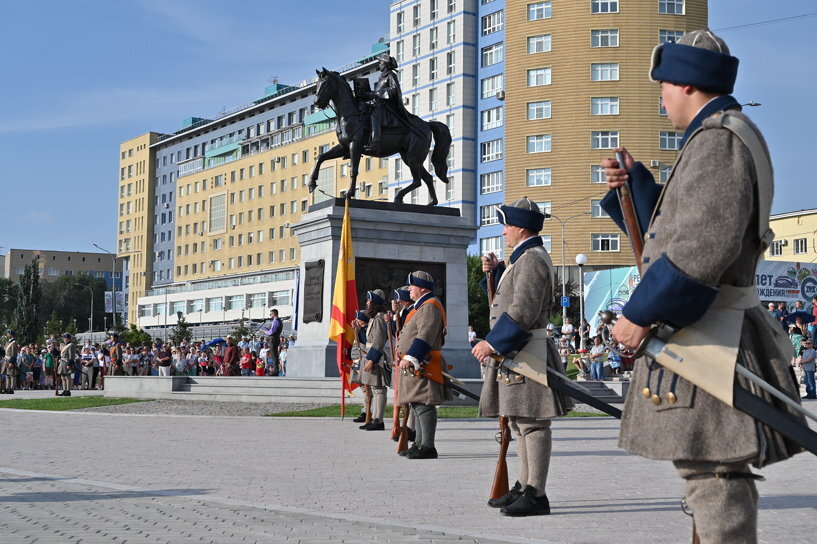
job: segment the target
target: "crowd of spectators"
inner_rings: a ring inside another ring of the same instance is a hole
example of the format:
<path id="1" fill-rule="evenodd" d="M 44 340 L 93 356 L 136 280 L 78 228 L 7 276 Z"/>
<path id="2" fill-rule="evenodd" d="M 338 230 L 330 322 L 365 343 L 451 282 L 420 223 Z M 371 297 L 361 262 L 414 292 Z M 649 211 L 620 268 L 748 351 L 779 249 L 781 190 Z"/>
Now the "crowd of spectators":
<path id="1" fill-rule="evenodd" d="M 128 342 L 121 342 L 114 337 L 104 343 L 93 343 L 89 340 L 75 344 L 73 365 L 62 365 L 63 370 L 70 373 L 69 382 L 74 390 L 103 388 L 103 375 L 155 376 L 285 376 L 288 350 L 296 343 L 294 335 L 280 337 L 275 353 L 270 343 L 253 335 L 243 337 L 237 341 L 232 335 L 221 341 L 185 340 L 178 343 L 157 341 L 149 345 L 132 345 Z M 54 387 L 54 367 L 60 364 L 60 341 L 52 336 L 44 345 L 34 344 L 20 346 L 13 362 L 0 344 L 1 383 L 6 383 L 6 373 L 15 375 L 14 389 L 21 390 L 50 389 Z M 121 363 L 111 360 L 117 344 L 121 347 Z"/>

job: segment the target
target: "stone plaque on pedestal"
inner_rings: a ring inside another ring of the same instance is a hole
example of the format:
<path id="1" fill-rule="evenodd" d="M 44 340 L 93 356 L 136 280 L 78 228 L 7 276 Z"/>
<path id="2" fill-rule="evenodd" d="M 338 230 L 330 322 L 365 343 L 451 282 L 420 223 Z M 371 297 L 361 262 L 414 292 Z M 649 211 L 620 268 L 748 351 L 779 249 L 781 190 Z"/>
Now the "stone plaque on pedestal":
<path id="1" fill-rule="evenodd" d="M 448 364 L 454 364 L 453 375 L 459 377 L 479 377 L 479 366 L 471 355 L 467 337 L 468 315 L 466 250 L 477 228 L 459 215 L 459 210 L 452 208 L 404 205 L 374 201 L 351 200 L 350 215 L 358 297 L 358 304 L 365 305 L 365 291 L 380 288 L 390 298 L 392 289 L 406 284 L 408 273 L 424 269 L 434 277 L 436 286 L 435 293 L 445 305 L 448 322 L 448 332 L 443 353 Z M 323 320 L 306 322 L 306 311 L 302 312 L 298 326 L 298 340 L 288 353 L 287 375 L 295 377 L 338 377 L 335 342 L 329 340 L 328 335 L 344 208 L 344 199 L 334 199 L 313 206 L 292 229 L 301 246 L 301 278 L 306 278 L 306 263 L 323 259 L 329 272 L 323 275 Z M 299 290 L 299 307 L 305 308 L 308 287 L 302 283 Z"/>

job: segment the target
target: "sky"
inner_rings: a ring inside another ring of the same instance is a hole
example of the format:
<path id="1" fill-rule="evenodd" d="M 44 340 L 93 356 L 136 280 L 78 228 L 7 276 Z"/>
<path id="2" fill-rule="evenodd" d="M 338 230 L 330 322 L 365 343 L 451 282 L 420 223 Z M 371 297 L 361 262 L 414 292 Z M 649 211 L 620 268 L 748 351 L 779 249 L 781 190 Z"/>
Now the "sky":
<path id="1" fill-rule="evenodd" d="M 116 240 L 119 143 L 148 131 L 173 132 L 187 117 L 208 117 L 260 97 L 275 76 L 283 83 L 295 84 L 312 76 L 316 67 L 336 68 L 367 54 L 379 37 L 388 37 L 388 0 L 113 0 L 0 0 L 0 157 L 4 166 L 0 186 L 0 252 L 7 248 L 95 251 L 93 244 L 114 251 Z M 747 112 L 763 131 L 772 155 L 776 184 L 772 213 L 817 208 L 817 192 L 808 159 L 816 150 L 811 131 L 817 127 L 817 42 L 812 38 L 817 20 L 817 5 L 811 0 L 712 0 L 709 7 L 710 27 L 721 35 L 741 62 L 734 94 L 741 103 L 756 102 Z"/>

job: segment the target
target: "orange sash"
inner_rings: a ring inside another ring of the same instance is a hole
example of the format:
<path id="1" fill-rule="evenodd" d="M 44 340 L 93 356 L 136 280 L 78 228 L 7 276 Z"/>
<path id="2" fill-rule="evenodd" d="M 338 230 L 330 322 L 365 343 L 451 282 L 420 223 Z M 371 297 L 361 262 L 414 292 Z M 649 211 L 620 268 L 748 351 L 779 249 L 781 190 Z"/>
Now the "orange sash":
<path id="1" fill-rule="evenodd" d="M 427 363 L 414 373 L 419 376 L 421 375 L 425 377 L 441 384 L 445 384 L 443 373 L 443 359 L 441 350 L 433 350 L 429 352 Z M 446 314 L 441 304 L 438 299 L 431 297 L 421 304 L 421 307 L 428 303 L 432 303 L 439 311 L 443 317 L 444 327 L 444 335 L 447 328 L 447 319 Z M 407 315 L 403 326 L 405 327 L 417 311 L 417 308 L 413 308 Z"/>

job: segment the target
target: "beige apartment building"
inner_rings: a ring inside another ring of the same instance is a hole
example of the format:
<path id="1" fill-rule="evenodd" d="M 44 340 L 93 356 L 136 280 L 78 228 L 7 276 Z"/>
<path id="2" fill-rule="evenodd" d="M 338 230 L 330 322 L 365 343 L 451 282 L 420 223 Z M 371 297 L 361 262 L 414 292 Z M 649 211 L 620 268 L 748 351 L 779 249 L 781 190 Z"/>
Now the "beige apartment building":
<path id="1" fill-rule="evenodd" d="M 16 283 L 24 272 L 24 268 L 33 261 L 37 261 L 40 277 L 40 281 L 51 282 L 62 276 L 71 276 L 85 274 L 104 280 L 110 286 L 112 277 L 116 279 L 117 291 L 121 285 L 120 279 L 121 273 L 117 263 L 117 269 L 114 274 L 113 255 L 102 252 L 78 252 L 18 249 L 8 249 L 2 262 L 1 277 L 7 278 Z"/>
<path id="2" fill-rule="evenodd" d="M 770 219 L 770 228 L 775 232 L 775 238 L 765 256 L 766 260 L 808 263 L 817 263 L 817 209 L 810 209 L 773 215 Z"/>

